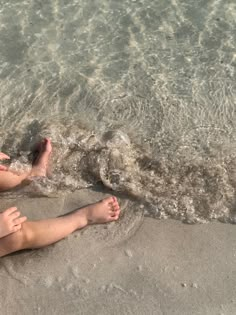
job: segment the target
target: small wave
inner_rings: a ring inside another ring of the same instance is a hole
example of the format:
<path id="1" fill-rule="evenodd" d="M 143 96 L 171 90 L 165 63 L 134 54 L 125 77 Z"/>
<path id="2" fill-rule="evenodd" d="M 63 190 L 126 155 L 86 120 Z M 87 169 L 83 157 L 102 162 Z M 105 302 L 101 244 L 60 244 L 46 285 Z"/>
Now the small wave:
<path id="1" fill-rule="evenodd" d="M 216 219 L 221 221 L 235 223 L 235 180 L 236 166 L 234 154 L 214 154 L 211 150 L 205 155 L 194 156 L 183 151 L 182 146 L 172 154 L 166 152 L 155 156 L 139 145 L 135 144 L 123 130 L 112 130 L 99 134 L 89 131 L 85 128 L 79 127 L 79 123 L 65 121 L 56 125 L 45 122 L 41 124 L 40 135 L 51 137 L 54 147 L 52 160 L 54 165 L 53 176 L 49 179 L 40 179 L 34 178 L 30 186 L 26 188 L 25 193 L 36 192 L 51 196 L 59 191 L 73 191 L 77 189 L 88 187 L 99 182 L 114 191 L 122 193 L 140 202 L 146 208 L 146 214 L 158 218 L 169 218 L 179 219 L 188 223 L 203 223 Z M 18 142 L 18 150 L 24 157 L 28 155 L 29 151 L 20 151 L 19 145 L 23 139 Z"/>

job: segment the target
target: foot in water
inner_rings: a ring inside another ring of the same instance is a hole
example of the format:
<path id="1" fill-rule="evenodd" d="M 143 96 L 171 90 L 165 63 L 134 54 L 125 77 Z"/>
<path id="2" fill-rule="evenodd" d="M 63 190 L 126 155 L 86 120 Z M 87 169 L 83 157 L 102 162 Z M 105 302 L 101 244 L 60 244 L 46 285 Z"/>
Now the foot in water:
<path id="1" fill-rule="evenodd" d="M 84 227 L 90 224 L 100 224 L 118 220 L 120 213 L 120 208 L 117 199 L 113 196 L 114 197 L 109 197 L 102 200 L 96 203 L 87 206 L 81 209 L 77 210 L 77 214 L 79 218 L 79 221 L 82 226 L 80 226 L 80 228 Z"/>
<path id="2" fill-rule="evenodd" d="M 52 147 L 50 139 L 46 138 L 39 144 L 38 149 L 38 153 L 37 157 L 33 163 L 32 170 L 30 175 L 33 176 L 41 176 L 45 177 L 47 174 L 48 168 L 48 164 L 50 156 L 52 151 Z"/>

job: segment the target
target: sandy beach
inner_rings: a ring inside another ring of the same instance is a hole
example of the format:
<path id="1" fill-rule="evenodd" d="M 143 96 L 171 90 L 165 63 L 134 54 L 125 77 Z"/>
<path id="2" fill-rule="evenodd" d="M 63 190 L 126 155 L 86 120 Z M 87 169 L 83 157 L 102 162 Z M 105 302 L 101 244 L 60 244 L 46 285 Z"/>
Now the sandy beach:
<path id="1" fill-rule="evenodd" d="M 200 225 L 187 225 L 178 221 L 168 220 L 157 220 L 143 216 L 130 205 L 121 200 L 121 204 L 125 207 L 123 214 L 118 222 L 107 225 L 91 226 L 74 234 L 62 241 L 52 246 L 43 249 L 22 252 L 2 258 L 0 262 L 0 313 L 5 315 L 60 314 L 177 314 L 234 314 L 236 310 L 236 241 L 236 233 L 235 226 L 216 222 Z M 56 216 L 102 198 L 104 193 L 82 190 L 73 194 L 52 198 L 35 198 L 11 200 L 3 199 L 1 208 L 16 204 L 22 212 L 27 215 L 29 219 L 36 219 Z"/>
<path id="2" fill-rule="evenodd" d="M 59 216 L 101 199 L 112 191 L 120 201 L 122 213 L 118 221 L 104 225 L 90 226 L 47 248 L 16 253 L 0 259 L 0 315 L 153 315 L 236 315 L 236 226 L 227 222 L 236 223 L 236 83 L 236 0 L 210 0 L 206 1 L 182 0 L 151 1 L 147 0 L 58 1 L 3 0 L 0 9 L 0 150 L 12 158 L 4 164 L 17 173 L 30 172 L 32 162 L 38 164 L 38 159 L 32 152 L 41 150 L 37 143 L 46 137 L 52 139 L 53 153 L 47 173 L 49 179 L 41 179 L 41 171 L 31 178 L 31 183 L 23 188 L 18 197 L 12 191 L 0 197 L 0 211 L 14 205 L 30 220 Z M 37 192 L 51 197 L 33 197 Z M 184 224 L 180 220 L 191 223 L 208 222 L 203 224 Z"/>

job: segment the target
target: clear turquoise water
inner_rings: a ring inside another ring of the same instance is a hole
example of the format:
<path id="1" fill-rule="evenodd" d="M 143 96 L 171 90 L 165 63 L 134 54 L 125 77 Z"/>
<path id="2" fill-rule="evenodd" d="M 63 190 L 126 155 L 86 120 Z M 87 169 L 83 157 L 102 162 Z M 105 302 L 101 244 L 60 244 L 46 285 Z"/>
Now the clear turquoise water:
<path id="1" fill-rule="evenodd" d="M 0 76 L 1 150 L 10 153 L 14 159 L 13 168 L 28 162 L 27 155 L 32 145 L 41 136 L 51 136 L 54 146 L 54 177 L 46 187 L 55 190 L 66 189 L 71 190 L 101 181 L 106 186 L 136 198 L 150 208 L 149 214 L 161 217 L 172 217 L 194 222 L 204 222 L 215 218 L 227 222 L 235 222 L 235 125 L 236 5 L 233 1 L 180 1 L 176 0 L 136 1 L 83 1 L 79 0 L 65 1 L 54 0 L 36 1 L 16 1 L 0 1 Z M 117 130 L 105 135 L 109 130 Z"/>

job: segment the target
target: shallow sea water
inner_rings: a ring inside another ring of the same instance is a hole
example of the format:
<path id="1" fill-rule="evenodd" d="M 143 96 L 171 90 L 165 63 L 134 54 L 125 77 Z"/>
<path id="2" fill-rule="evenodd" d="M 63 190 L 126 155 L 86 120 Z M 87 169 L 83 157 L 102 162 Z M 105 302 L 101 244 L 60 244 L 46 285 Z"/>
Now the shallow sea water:
<path id="1" fill-rule="evenodd" d="M 6 1 L 0 0 L 0 117 L 1 121 L 0 138 L 0 150 L 12 156 L 12 169 L 27 168 L 30 162 L 29 152 L 40 137 L 50 136 L 54 145 L 53 166 L 53 176 L 47 180 L 35 180 L 29 189 L 48 195 L 65 190 L 71 191 L 99 183 L 138 201 L 147 210 L 147 214 L 159 218 L 173 217 L 190 223 L 205 222 L 216 219 L 226 222 L 236 222 L 235 196 L 236 174 L 235 138 L 236 66 L 236 5 L 234 1 L 213 0 L 209 1 L 148 0 L 116 1 L 47 0 L 43 1 Z"/>

